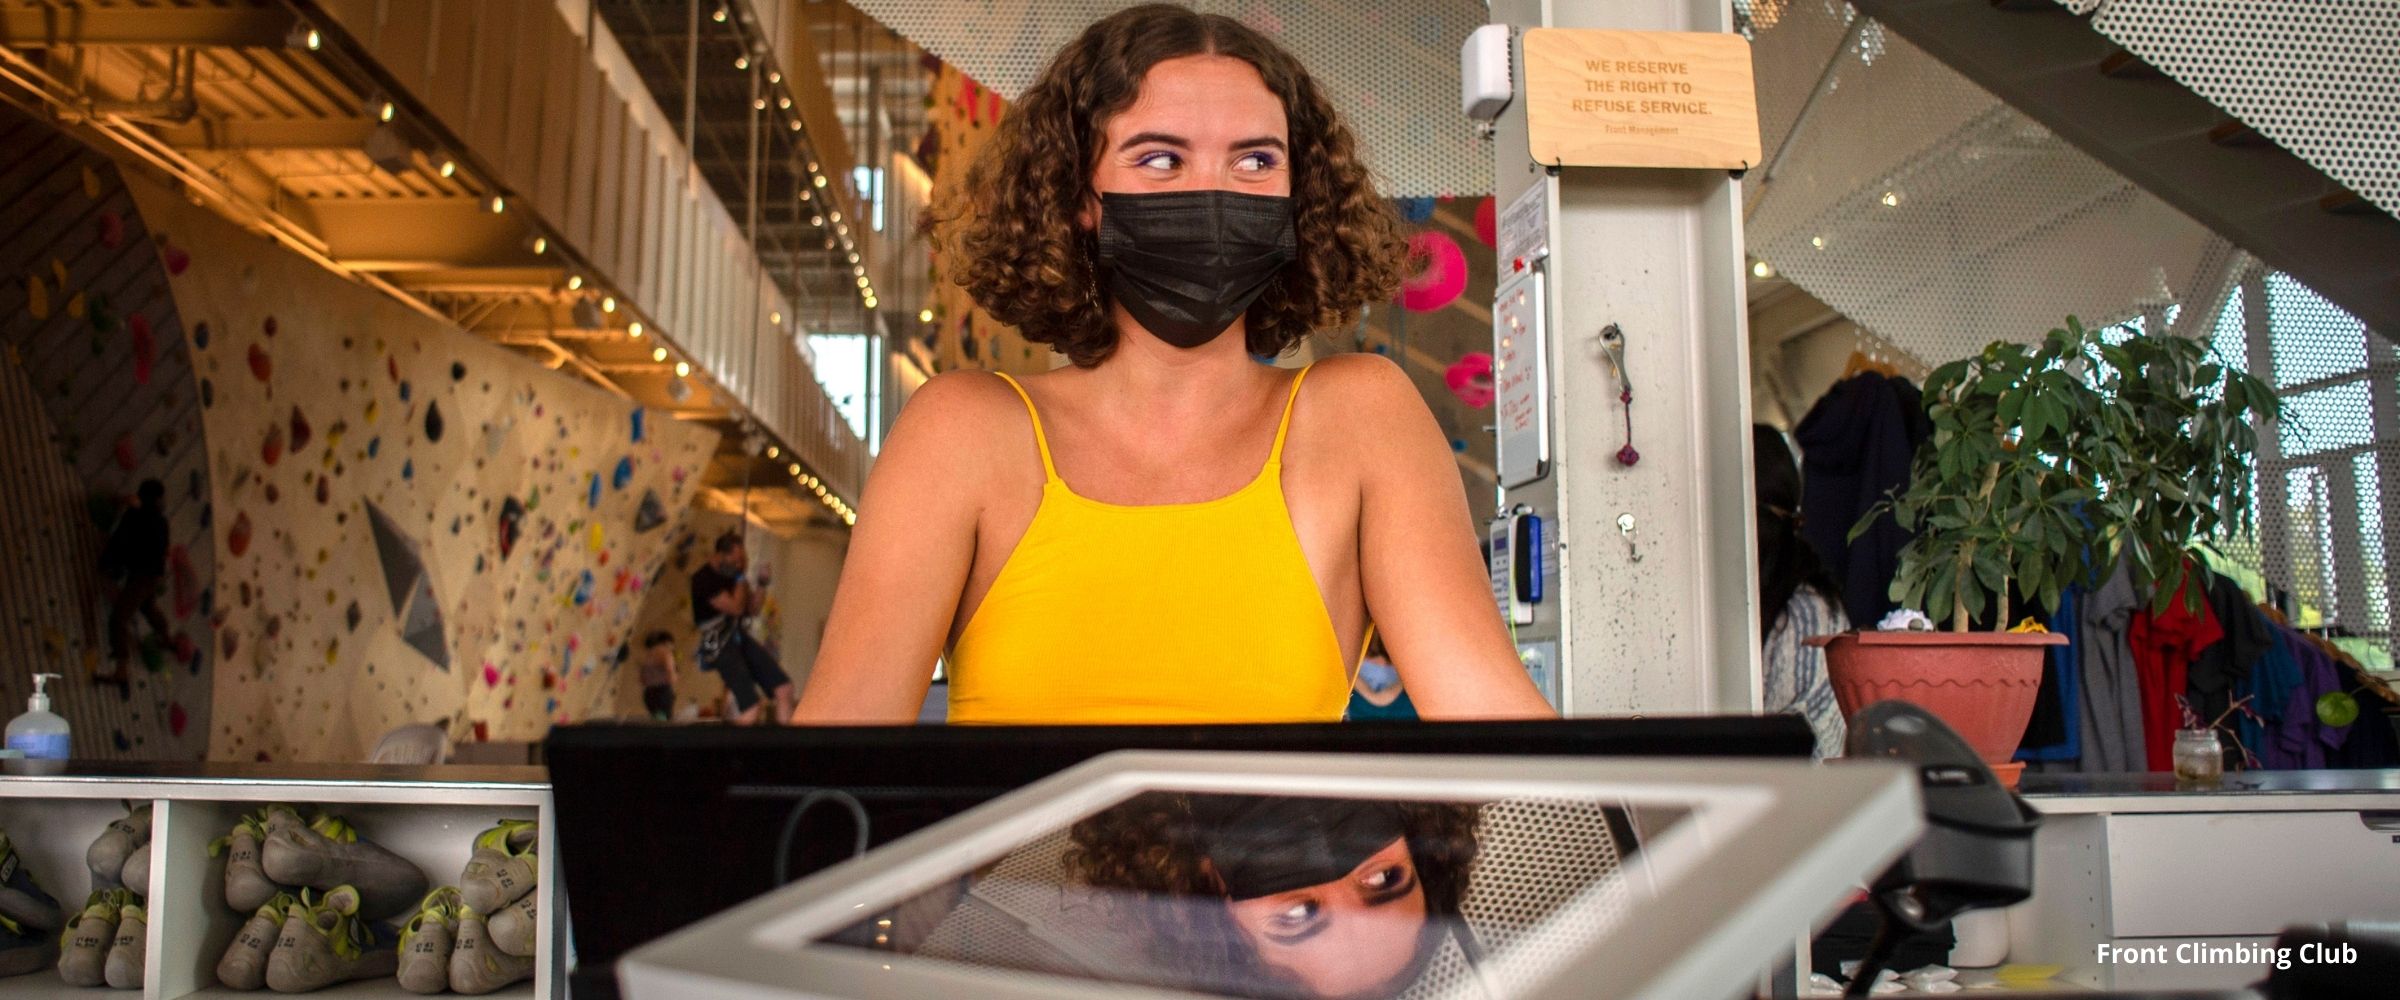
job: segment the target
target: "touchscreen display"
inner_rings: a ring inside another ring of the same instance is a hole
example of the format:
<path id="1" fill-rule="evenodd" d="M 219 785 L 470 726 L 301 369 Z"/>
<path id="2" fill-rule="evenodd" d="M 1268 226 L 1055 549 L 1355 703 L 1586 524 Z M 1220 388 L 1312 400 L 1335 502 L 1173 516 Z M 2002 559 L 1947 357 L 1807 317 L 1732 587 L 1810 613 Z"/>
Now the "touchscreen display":
<path id="1" fill-rule="evenodd" d="M 938 962 L 1246 998 L 1496 998 L 1514 995 L 1640 909 L 1664 878 L 1643 845 L 1671 846 L 1692 825 L 1688 808 L 1549 798 L 1445 801 L 1145 791 L 1044 834 L 929 890 L 866 913 L 823 942 L 880 953 L 887 962 Z"/>

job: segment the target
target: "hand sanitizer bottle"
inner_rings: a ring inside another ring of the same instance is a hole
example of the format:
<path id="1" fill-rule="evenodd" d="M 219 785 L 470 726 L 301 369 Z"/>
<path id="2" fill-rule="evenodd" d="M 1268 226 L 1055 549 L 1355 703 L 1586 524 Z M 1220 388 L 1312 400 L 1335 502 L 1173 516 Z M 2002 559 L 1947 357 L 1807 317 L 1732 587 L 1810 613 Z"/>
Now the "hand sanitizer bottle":
<path id="1" fill-rule="evenodd" d="M 50 711 L 51 700 L 44 689 L 45 680 L 60 678 L 54 673 L 33 674 L 36 690 L 28 702 L 28 711 L 12 720 L 5 729 L 5 744 L 8 749 L 22 753 L 24 759 L 9 761 L 21 773 L 44 774 L 62 772 L 70 753 L 70 727 L 65 719 Z"/>

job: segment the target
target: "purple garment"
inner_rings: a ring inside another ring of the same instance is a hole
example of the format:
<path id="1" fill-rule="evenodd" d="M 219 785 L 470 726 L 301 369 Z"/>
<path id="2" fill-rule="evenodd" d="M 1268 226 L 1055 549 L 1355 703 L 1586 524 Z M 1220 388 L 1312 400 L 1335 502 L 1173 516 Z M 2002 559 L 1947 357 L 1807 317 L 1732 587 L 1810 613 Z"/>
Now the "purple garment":
<path id="1" fill-rule="evenodd" d="M 2318 769 L 2328 767 L 2328 751 L 2341 748 L 2349 733 L 2349 726 L 2328 727 L 2319 720 L 2314 706 L 2322 695 L 2344 690 L 2342 667 L 2306 637 L 2289 632 L 2285 636 L 2299 668 L 2302 679 L 2274 730 L 2270 745 L 2275 754 L 2264 761 L 2271 770 Z"/>

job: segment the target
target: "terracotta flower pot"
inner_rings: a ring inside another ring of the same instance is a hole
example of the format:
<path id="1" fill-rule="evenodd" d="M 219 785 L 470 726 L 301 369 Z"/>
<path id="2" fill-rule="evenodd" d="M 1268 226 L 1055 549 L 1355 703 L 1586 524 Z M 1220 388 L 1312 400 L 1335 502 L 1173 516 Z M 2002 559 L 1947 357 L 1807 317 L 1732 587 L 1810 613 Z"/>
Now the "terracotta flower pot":
<path id="1" fill-rule="evenodd" d="M 1922 631 L 1868 631 L 1810 638 L 1809 643 L 1826 648 L 1829 679 L 1845 717 L 1879 700 L 1901 699 L 1924 707 L 1957 730 L 2012 788 L 2022 765 L 2011 762 L 2037 699 L 2046 646 L 2066 644 L 2064 634 Z"/>

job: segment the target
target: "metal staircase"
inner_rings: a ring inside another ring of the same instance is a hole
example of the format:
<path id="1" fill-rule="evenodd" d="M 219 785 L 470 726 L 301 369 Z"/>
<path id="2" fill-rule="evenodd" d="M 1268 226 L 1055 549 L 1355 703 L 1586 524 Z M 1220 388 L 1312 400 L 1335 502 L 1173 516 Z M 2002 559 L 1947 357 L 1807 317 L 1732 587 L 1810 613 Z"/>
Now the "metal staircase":
<path id="1" fill-rule="evenodd" d="M 2400 336 L 2400 223 L 2380 205 L 2350 188 L 2099 31 L 2088 17 L 2053 0 L 1851 0 L 1859 10 L 2148 192 L 2387 335 Z M 2392 86 L 2393 80 L 2367 80 L 2365 86 Z"/>

